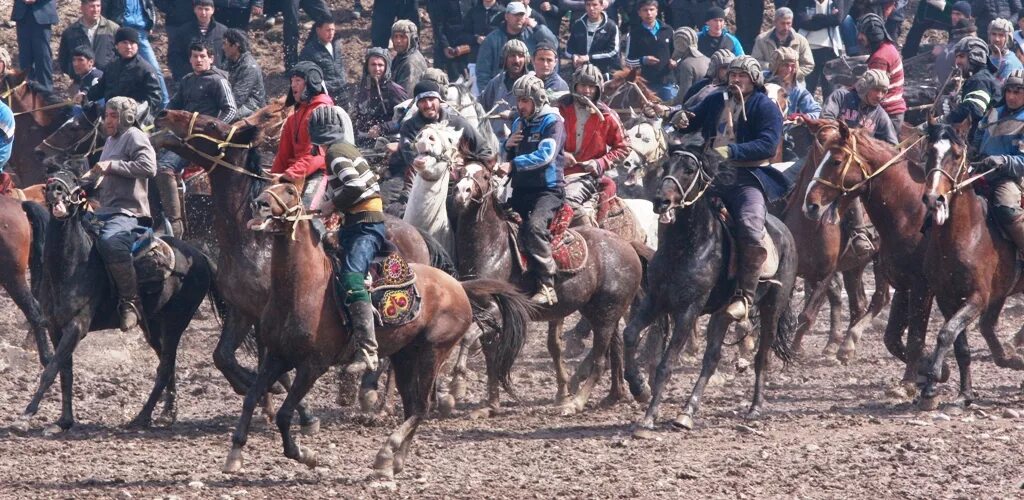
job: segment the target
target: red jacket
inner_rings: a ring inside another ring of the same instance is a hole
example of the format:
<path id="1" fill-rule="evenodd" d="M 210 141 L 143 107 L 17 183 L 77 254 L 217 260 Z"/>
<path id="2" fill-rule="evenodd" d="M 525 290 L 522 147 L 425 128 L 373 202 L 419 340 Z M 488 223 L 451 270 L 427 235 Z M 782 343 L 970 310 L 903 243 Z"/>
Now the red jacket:
<path id="1" fill-rule="evenodd" d="M 630 147 L 622 126 L 616 113 L 603 103 L 596 103 L 604 118 L 604 121 L 592 114 L 587 114 L 582 136 L 584 144 L 577 144 L 576 132 L 577 128 L 577 119 L 573 96 L 565 95 L 557 103 L 558 110 L 563 117 L 566 135 L 564 151 L 573 155 L 578 163 L 593 160 L 597 160 L 599 170 L 598 175 L 603 175 L 615 162 L 624 160 L 629 155 Z M 585 172 L 581 167 L 574 165 L 565 168 L 564 175 L 571 175 Z"/>
<path id="2" fill-rule="evenodd" d="M 326 94 L 317 94 L 310 102 L 300 104 L 295 111 L 286 121 L 281 134 L 280 145 L 271 170 L 275 174 L 282 174 L 288 180 L 295 181 L 302 180 L 316 172 L 325 170 L 325 161 L 323 155 L 311 156 L 312 145 L 308 130 L 309 117 L 313 109 L 323 105 L 332 106 L 334 101 Z"/>

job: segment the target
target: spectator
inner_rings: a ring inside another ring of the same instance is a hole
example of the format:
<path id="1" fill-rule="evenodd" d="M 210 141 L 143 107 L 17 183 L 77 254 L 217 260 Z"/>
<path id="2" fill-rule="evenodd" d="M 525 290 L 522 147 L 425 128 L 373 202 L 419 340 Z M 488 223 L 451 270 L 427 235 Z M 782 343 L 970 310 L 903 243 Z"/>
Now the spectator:
<path id="1" fill-rule="evenodd" d="M 820 85 L 822 89 L 822 95 L 830 95 L 833 87 L 823 76 L 824 65 L 844 53 L 845 47 L 839 28 L 843 17 L 836 0 L 792 0 L 790 7 L 794 13 L 794 24 L 800 35 L 805 37 L 811 50 L 814 67 L 806 79 L 806 88 L 813 94 Z"/>
<path id="2" fill-rule="evenodd" d="M 500 142 L 508 137 L 514 113 L 516 98 L 512 93 L 514 82 L 527 73 L 527 62 L 530 56 L 527 46 L 523 41 L 516 39 L 510 39 L 505 44 L 502 51 L 502 71 L 492 78 L 483 89 L 480 96 L 480 103 L 486 111 L 496 116 L 489 121 L 493 130 Z"/>
<path id="3" fill-rule="evenodd" d="M 882 18 L 875 14 L 867 14 L 861 18 L 858 24 L 858 40 L 861 46 L 869 50 L 870 54 L 867 64 L 869 69 L 878 69 L 885 72 L 889 81 L 889 89 L 881 104 L 891 119 L 896 130 L 900 130 L 907 107 L 903 96 L 904 78 L 904 71 L 900 54 L 885 28 Z"/>
<path id="4" fill-rule="evenodd" d="M 94 61 L 95 57 L 93 51 L 86 45 L 81 45 L 71 51 L 71 62 L 72 70 L 69 74 L 72 80 L 72 84 L 69 90 L 69 94 L 73 96 L 82 95 L 87 95 L 90 89 L 97 84 L 103 75 L 102 71 L 94 66 Z"/>
<path id="5" fill-rule="evenodd" d="M 28 78 L 37 82 L 45 89 L 52 90 L 53 82 L 51 40 L 51 26 L 59 21 L 55 2 L 51 0 L 15 0 L 11 20 L 16 21 L 16 29 L 18 48 L 19 67 L 28 73 Z"/>
<path id="6" fill-rule="evenodd" d="M 953 24 L 947 44 L 932 48 L 936 59 L 933 67 L 938 82 L 945 82 L 955 66 L 955 47 L 960 40 L 968 36 L 976 36 L 976 28 L 972 17 L 970 4 L 964 0 L 954 4 L 951 14 L 951 20 Z"/>
<path id="7" fill-rule="evenodd" d="M 394 23 L 392 27 L 391 44 L 396 54 L 393 60 L 392 67 L 393 80 L 404 88 L 407 93 L 411 93 L 428 65 L 427 61 L 420 51 L 418 30 L 415 24 L 408 20 L 400 19 Z"/>
<path id="8" fill-rule="evenodd" d="M 319 66 L 326 90 L 334 102 L 339 103 L 344 102 L 344 94 L 346 86 L 346 75 L 341 40 L 334 40 L 336 29 L 334 22 L 329 17 L 314 22 L 314 28 L 306 42 L 299 57 L 300 61 L 311 61 Z"/>
<path id="9" fill-rule="evenodd" d="M 797 77 L 801 83 L 813 71 L 815 62 L 808 42 L 806 38 L 792 29 L 794 16 L 793 11 L 785 7 L 776 10 L 774 18 L 774 28 L 759 35 L 755 41 L 752 54 L 763 66 L 768 67 L 777 48 L 782 47 L 790 47 L 794 49 L 799 57 Z"/>
<path id="10" fill-rule="evenodd" d="M 235 29 L 229 29 L 224 35 L 223 49 L 225 56 L 223 69 L 229 74 L 228 79 L 237 107 L 237 113 L 236 118 L 242 119 L 246 118 L 267 104 L 267 100 L 262 69 L 250 51 L 247 38 L 242 31 Z"/>
<path id="11" fill-rule="evenodd" d="M 1024 15 L 1017 18 L 1017 26 L 1018 28 L 1013 34 L 1014 45 L 1019 49 L 1024 47 Z M 970 4 L 964 0 L 954 5 L 954 9 L 957 5 L 964 4 L 967 8 L 967 12 L 966 17 L 971 17 L 970 12 Z M 956 13 L 955 9 L 954 14 Z"/>
<path id="12" fill-rule="evenodd" d="M 285 55 L 285 70 L 289 72 L 298 60 L 299 44 L 299 10 L 300 6 L 307 15 L 315 21 L 332 18 L 332 14 L 324 0 L 282 0 L 283 22 L 283 44 Z M 380 1 L 374 3 L 374 15 L 378 9 L 382 10 L 387 6 L 397 2 Z M 384 44 L 388 43 L 385 36 Z"/>
<path id="13" fill-rule="evenodd" d="M 357 134 L 357 145 L 361 147 L 372 147 L 378 137 L 397 132 L 399 124 L 393 117 L 393 109 L 408 98 L 404 88 L 392 81 L 390 69 L 391 61 L 388 50 L 377 47 L 369 48 L 364 58 L 363 73 L 360 82 L 351 89 L 348 101 L 354 110 L 351 118 Z"/>
<path id="14" fill-rule="evenodd" d="M 570 27 L 579 19 L 587 15 L 586 0 L 558 0 L 563 14 L 569 14 Z M 619 3 L 614 0 L 604 0 L 602 9 L 610 19 L 617 19 L 617 15 L 616 6 L 620 3 L 628 3 L 628 0 L 619 0 Z"/>
<path id="15" fill-rule="evenodd" d="M 213 19 L 215 9 L 213 0 L 193 0 L 195 19 L 179 27 L 173 32 L 168 34 L 168 65 L 172 73 L 173 80 L 179 81 L 191 71 L 189 48 L 194 41 L 199 41 L 210 47 L 214 47 L 214 64 L 219 67 L 223 65 L 223 37 L 227 28 Z"/>
<path id="16" fill-rule="evenodd" d="M 216 0 L 216 21 L 230 28 L 238 29 L 243 31 L 247 30 L 252 16 L 261 16 L 263 13 L 263 0 Z"/>
<path id="17" fill-rule="evenodd" d="M 738 40 L 740 46 L 749 49 L 753 46 L 756 38 L 761 31 L 762 24 L 765 16 L 765 3 L 761 0 L 734 0 L 736 31 L 735 36 Z"/>
<path id="18" fill-rule="evenodd" d="M 471 30 L 472 24 L 471 19 L 473 8 L 464 11 L 461 0 L 442 0 L 444 5 L 436 8 L 446 11 L 442 23 L 435 38 L 438 49 L 435 54 L 434 64 L 444 70 L 451 79 L 457 79 L 466 72 L 471 61 L 471 54 L 477 45 L 475 37 Z"/>
<path id="19" fill-rule="evenodd" d="M 989 24 L 996 19 L 1009 19 L 1015 14 L 1020 13 L 1021 9 L 1021 0 L 971 0 L 972 9 L 976 22 L 979 33 L 988 33 Z"/>
<path id="20" fill-rule="evenodd" d="M 562 77 L 558 74 L 557 69 L 558 56 L 556 47 L 545 43 L 540 43 L 533 55 L 532 62 L 534 70 L 534 74 L 544 82 L 545 89 L 548 91 L 550 100 L 554 101 L 562 95 L 569 92 L 569 86 Z"/>
<path id="21" fill-rule="evenodd" d="M 689 27 L 698 30 L 704 26 L 706 19 L 704 17 L 710 8 L 714 7 L 725 9 L 729 0 L 666 0 L 665 15 L 666 21 L 673 26 L 677 28 L 684 27 Z M 705 52 L 706 55 L 712 52 Z M 624 0 L 619 0 L 621 4 Z"/>
<path id="22" fill-rule="evenodd" d="M 727 30 L 726 26 L 724 10 L 718 7 L 712 7 L 707 12 L 705 16 L 705 25 L 700 31 L 698 35 L 698 48 L 703 53 L 713 53 L 721 48 L 725 48 L 729 49 L 737 56 L 744 55 L 744 50 L 738 39 Z"/>
<path id="23" fill-rule="evenodd" d="M 788 104 L 785 114 L 788 119 L 795 119 L 797 115 L 817 119 L 821 112 L 821 107 L 810 92 L 798 82 L 799 74 L 799 56 L 797 50 L 786 45 L 778 48 L 773 52 L 769 68 L 771 72 L 765 77 L 769 82 L 779 85 L 786 91 Z"/>
<path id="24" fill-rule="evenodd" d="M 584 0 L 586 15 L 580 17 L 571 24 L 570 31 L 564 54 L 566 58 L 571 59 L 575 69 L 587 64 L 595 65 L 603 74 L 609 74 L 621 69 L 620 41 L 618 28 L 605 12 L 606 0 Z"/>
<path id="25" fill-rule="evenodd" d="M 915 56 L 919 53 L 921 40 L 926 31 L 932 29 L 947 31 L 952 28 L 951 11 L 951 5 L 944 0 L 922 0 L 918 4 L 911 27 L 904 42 L 902 50 L 902 58 L 909 58 Z"/>
<path id="26" fill-rule="evenodd" d="M 115 23 L 101 16 L 102 5 L 100 0 L 81 0 L 81 18 L 62 32 L 58 53 L 58 65 L 60 70 L 67 75 L 71 76 L 75 74 L 72 65 L 72 51 L 81 46 L 88 46 L 94 55 L 95 67 L 102 68 L 117 57 L 114 45 L 114 36 L 119 26 Z"/>
<path id="27" fill-rule="evenodd" d="M 557 35 L 560 30 L 561 20 L 564 14 L 560 0 L 522 0 L 525 5 L 532 11 L 531 16 L 535 19 L 544 24 L 552 33 Z"/>
<path id="28" fill-rule="evenodd" d="M 164 14 L 166 32 L 171 32 L 183 25 L 192 21 L 195 19 L 192 2 L 188 0 L 150 0 L 155 2 L 155 6 Z"/>
<path id="29" fill-rule="evenodd" d="M 189 47 L 191 72 L 182 79 L 175 94 L 168 104 L 168 109 L 192 112 L 215 117 L 219 120 L 230 123 L 235 120 L 237 111 L 236 103 L 229 85 L 227 74 L 213 66 L 213 49 L 203 42 L 195 41 Z M 180 237 L 183 233 L 182 208 L 177 186 L 177 178 L 190 162 L 169 149 L 162 149 L 157 157 L 158 172 L 154 183 L 159 193 L 164 219 L 170 224 L 172 235 Z"/>
<path id="30" fill-rule="evenodd" d="M 675 105 L 684 103 L 684 96 L 688 94 L 691 87 L 708 73 L 710 58 L 699 51 L 697 44 L 697 32 L 691 27 L 685 26 L 674 30 L 674 46 L 675 52 L 672 57 L 677 62 L 674 72 L 676 82 L 679 88 L 676 99 L 671 103 Z"/>
<path id="31" fill-rule="evenodd" d="M 371 16 L 371 42 L 373 47 L 387 47 L 391 34 L 391 30 L 394 22 L 400 19 L 409 20 L 418 26 L 419 18 L 416 0 L 392 0 L 388 1 L 374 1 Z"/>
<path id="32" fill-rule="evenodd" d="M 467 69 L 475 79 L 475 85 L 474 92 L 476 92 L 488 83 L 488 80 L 482 80 L 477 74 L 476 69 L 480 47 L 491 32 L 502 24 L 504 20 L 505 8 L 503 4 L 497 0 L 478 0 L 469 12 L 469 25 L 467 31 L 471 32 L 473 38 L 470 47 L 471 52 L 467 62 Z"/>
<path id="33" fill-rule="evenodd" d="M 1005 19 L 995 19 L 989 23 L 988 36 L 989 34 L 990 59 L 992 63 L 996 68 L 995 75 L 997 81 L 1002 84 L 1012 71 L 1017 70 L 1024 70 L 1024 67 L 1009 46 L 1012 29 L 1012 23 Z"/>
<path id="34" fill-rule="evenodd" d="M 116 96 L 130 97 L 138 103 L 138 122 L 142 123 L 147 113 L 154 114 L 162 106 L 160 89 L 158 81 L 157 72 L 140 54 L 140 38 L 138 32 L 132 28 L 122 27 L 115 34 L 115 43 L 119 57 L 105 68 L 102 78 L 91 88 L 87 95 L 89 101 L 107 101 Z"/>
<path id="35" fill-rule="evenodd" d="M 507 41 L 511 39 L 522 40 L 530 51 L 535 51 L 538 44 L 545 41 L 553 46 L 558 46 L 558 41 L 552 32 L 542 25 L 532 28 L 526 26 L 527 7 L 521 2 L 512 0 L 507 6 L 504 18 L 504 23 L 489 34 L 481 44 L 477 59 L 476 74 L 478 85 L 482 82 L 485 86 L 499 71 L 499 65 L 502 60 L 502 53 Z"/>
<path id="36" fill-rule="evenodd" d="M 152 0 L 108 0 L 104 3 L 103 16 L 113 21 L 123 28 L 127 27 L 135 31 L 134 41 L 138 46 L 136 50 L 154 71 L 160 91 L 161 98 L 160 102 L 161 106 L 165 106 L 169 100 L 169 96 L 162 70 L 149 41 L 149 33 L 155 23 L 156 15 Z M 188 2 L 177 0 L 177 4 L 187 4 Z M 142 105 L 141 101 L 136 98 L 134 99 Z M 106 74 L 108 68 L 103 68 Z"/>
<path id="37" fill-rule="evenodd" d="M 847 15 L 843 18 L 840 27 L 841 36 L 848 56 L 866 55 L 857 42 L 857 23 L 865 14 L 874 13 L 883 19 L 886 30 L 894 40 L 898 39 L 902 31 L 902 23 L 904 19 L 903 6 L 906 2 L 901 0 L 898 5 L 897 0 L 853 0 Z"/>
<path id="38" fill-rule="evenodd" d="M 627 45 L 626 63 L 631 67 L 642 67 L 641 72 L 649 88 L 654 91 L 662 101 L 671 102 L 679 90 L 671 80 L 671 71 L 674 65 L 671 56 L 674 52 L 672 39 L 674 35 L 670 26 L 662 24 L 657 20 L 658 12 L 658 0 L 639 0 L 637 10 L 640 21 L 631 27 L 629 41 Z"/>
<path id="39" fill-rule="evenodd" d="M 729 49 L 721 49 L 710 56 L 708 70 L 704 78 L 693 84 L 683 98 L 676 101 L 682 103 L 685 108 L 692 109 L 702 101 L 709 95 L 722 90 L 727 82 L 729 65 L 736 57 Z"/>

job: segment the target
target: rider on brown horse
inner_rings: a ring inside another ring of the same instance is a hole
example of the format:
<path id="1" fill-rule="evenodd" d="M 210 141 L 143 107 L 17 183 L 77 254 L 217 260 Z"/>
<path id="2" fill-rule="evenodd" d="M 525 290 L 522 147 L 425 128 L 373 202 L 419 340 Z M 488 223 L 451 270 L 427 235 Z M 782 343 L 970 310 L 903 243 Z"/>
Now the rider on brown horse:
<path id="1" fill-rule="evenodd" d="M 344 290 L 344 303 L 349 313 L 354 340 L 357 344 L 356 360 L 345 369 L 350 373 L 357 374 L 376 370 L 378 365 L 377 344 L 374 327 L 374 314 L 365 282 L 372 260 L 387 243 L 382 201 L 376 175 L 354 145 L 343 142 L 344 127 L 341 109 L 333 106 L 321 106 L 312 111 L 308 124 L 309 138 L 319 149 L 326 146 L 325 161 L 328 171 L 321 213 L 325 215 L 337 211 L 344 219 L 338 233 L 338 244 L 341 279 Z"/>
<path id="2" fill-rule="evenodd" d="M 694 109 L 692 122 L 684 108 L 672 117 L 672 123 L 682 134 L 700 130 L 710 149 L 709 154 L 719 156 L 721 163 L 713 186 L 736 222 L 736 237 L 739 244 L 739 273 L 734 299 L 725 312 L 737 321 L 746 320 L 750 304 L 754 301 L 761 268 L 769 253 L 761 241 L 765 234 L 766 201 L 782 197 L 788 189 L 788 183 L 781 173 L 770 166 L 770 159 L 775 155 L 782 136 L 783 121 L 780 110 L 765 93 L 764 78 L 759 62 L 749 56 L 740 56 L 730 64 L 728 72 L 728 100 L 708 98 Z"/>
<path id="3" fill-rule="evenodd" d="M 564 175 L 566 133 L 563 120 L 556 109 L 548 105 L 548 97 L 542 81 L 533 75 L 525 75 L 516 80 L 513 86 L 518 115 L 512 126 L 513 132 L 505 142 L 504 148 L 510 161 L 498 165 L 498 174 L 510 174 L 513 192 L 509 202 L 512 208 L 524 220 L 518 237 L 530 259 L 530 267 L 537 277 L 539 286 L 531 301 L 550 307 L 558 302 L 554 287 L 555 283 L 556 264 L 552 256 L 550 223 L 565 202 Z"/>
<path id="4" fill-rule="evenodd" d="M 572 93 L 557 100 L 557 109 L 565 121 L 566 136 L 565 149 L 565 174 L 568 178 L 565 189 L 566 200 L 580 216 L 591 217 L 594 211 L 590 200 L 600 191 L 600 198 L 594 223 L 603 219 L 607 211 L 607 203 L 615 194 L 615 183 L 604 174 L 607 170 L 628 156 L 630 149 L 621 123 L 616 113 L 600 101 L 604 78 L 597 66 L 586 64 L 574 71 Z"/>
<path id="5" fill-rule="evenodd" d="M 965 80 L 957 97 L 957 105 L 942 117 L 941 121 L 948 124 L 955 125 L 970 119 L 971 126 L 968 144 L 976 144 L 977 125 L 984 118 L 990 107 L 996 101 L 998 84 L 992 72 L 994 67 L 989 59 L 989 49 L 987 44 L 978 37 L 969 36 L 962 39 L 955 47 L 955 63 Z"/>
<path id="6" fill-rule="evenodd" d="M 157 174 L 156 155 L 147 135 L 136 126 L 138 106 L 133 99 L 126 97 L 112 97 L 106 104 L 103 125 L 108 136 L 99 161 L 80 179 L 83 186 L 100 208 L 95 212 L 95 219 L 100 227 L 97 248 L 112 278 L 119 297 L 120 327 L 124 332 L 138 324 L 141 309 L 132 254 L 134 239 L 132 232 L 139 226 L 138 217 L 150 217 L 147 191 L 148 181 Z"/>
<path id="7" fill-rule="evenodd" d="M 1024 249 L 1024 211 L 1021 207 L 1022 185 L 1024 178 L 1024 155 L 1019 144 L 1024 126 L 1024 70 L 1014 70 L 1006 79 L 1003 86 L 1003 105 L 992 110 L 979 126 L 981 137 L 978 151 L 984 158 L 984 165 L 988 168 L 997 168 L 992 177 L 992 196 L 995 218 L 1010 237 L 1018 249 Z"/>

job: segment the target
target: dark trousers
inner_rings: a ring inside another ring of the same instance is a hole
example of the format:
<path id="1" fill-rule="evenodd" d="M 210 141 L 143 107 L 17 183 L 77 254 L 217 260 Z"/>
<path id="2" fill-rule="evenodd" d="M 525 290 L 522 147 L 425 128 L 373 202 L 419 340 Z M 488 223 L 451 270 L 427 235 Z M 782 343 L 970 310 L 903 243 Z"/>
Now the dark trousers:
<path id="1" fill-rule="evenodd" d="M 915 19 L 909 31 L 901 53 L 903 59 L 905 59 L 918 55 L 921 41 L 926 30 L 933 29 L 939 29 L 945 31 L 951 30 L 951 26 L 941 22 L 929 19 Z"/>
<path id="2" fill-rule="evenodd" d="M 96 216 L 96 220 L 100 225 L 99 236 L 96 243 L 98 252 L 105 264 L 114 264 L 132 260 L 131 250 L 134 243 L 134 236 L 132 232 L 138 225 L 138 218 L 122 214 Z"/>
<path id="3" fill-rule="evenodd" d="M 542 189 L 534 190 L 515 188 L 509 202 L 513 210 L 520 215 L 523 221 L 519 234 L 519 240 L 527 253 L 532 264 L 538 276 L 554 276 L 557 270 L 555 263 L 552 257 L 550 224 L 555 215 L 564 203 L 565 196 L 563 190 Z"/>
<path id="4" fill-rule="evenodd" d="M 283 28 L 285 56 L 285 66 L 286 70 L 290 69 L 298 60 L 299 34 L 299 7 L 312 19 L 317 20 L 331 18 L 332 14 L 324 0 L 285 0 L 281 6 L 284 22 Z"/>
<path id="5" fill-rule="evenodd" d="M 755 180 L 744 181 L 744 176 L 741 172 L 740 179 L 735 186 L 716 187 L 715 192 L 722 200 L 732 217 L 736 223 L 736 238 L 741 245 L 759 245 L 764 234 L 767 211 L 765 196 Z"/>
<path id="6" fill-rule="evenodd" d="M 812 54 L 815 63 L 814 68 L 810 74 L 806 77 L 806 88 L 812 95 L 820 84 L 822 90 L 823 102 L 832 93 L 832 86 L 825 78 L 823 72 L 825 63 L 837 58 L 832 48 L 820 48 L 818 49 L 812 49 Z"/>
<path id="7" fill-rule="evenodd" d="M 407 19 L 419 26 L 419 17 L 415 0 L 392 0 L 388 1 L 375 1 L 372 8 L 371 25 L 371 41 L 373 46 L 387 48 L 390 39 L 392 24 L 398 19 Z"/>
<path id="8" fill-rule="evenodd" d="M 51 25 L 41 25 L 36 22 L 34 16 L 30 14 L 17 21 L 16 30 L 18 49 L 18 63 L 21 69 L 28 72 L 28 78 L 37 82 L 48 90 L 52 90 L 53 81 L 52 62 L 53 58 L 50 45 L 51 33 Z"/>
<path id="9" fill-rule="evenodd" d="M 215 13 L 215 20 L 228 27 L 244 31 L 248 30 L 252 8 L 236 8 L 218 7 Z"/>
<path id="10" fill-rule="evenodd" d="M 739 40 L 745 52 L 749 54 L 753 49 L 754 42 L 761 29 L 762 22 L 764 18 L 764 3 L 760 1 L 740 0 L 735 1 L 736 11 L 736 36 Z"/>

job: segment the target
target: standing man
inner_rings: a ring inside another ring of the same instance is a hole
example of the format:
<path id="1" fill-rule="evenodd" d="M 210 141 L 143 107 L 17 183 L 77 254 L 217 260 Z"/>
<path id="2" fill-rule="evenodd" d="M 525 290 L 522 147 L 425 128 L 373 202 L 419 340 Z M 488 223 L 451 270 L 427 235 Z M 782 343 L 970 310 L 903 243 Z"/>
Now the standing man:
<path id="1" fill-rule="evenodd" d="M 59 68 L 64 74 L 71 76 L 75 74 L 72 67 L 72 51 L 81 46 L 89 47 L 94 55 L 94 65 L 101 69 L 117 57 L 115 48 L 114 37 L 119 25 L 101 16 L 101 0 L 81 0 L 81 18 L 64 30 L 61 36 L 57 59 Z"/>
<path id="2" fill-rule="evenodd" d="M 318 153 L 314 155 L 309 130 L 310 115 L 317 107 L 334 106 L 324 87 L 322 72 L 316 64 L 308 61 L 299 61 L 290 72 L 290 89 L 285 105 L 294 106 L 295 110 L 285 123 L 282 129 L 280 145 L 271 169 L 271 175 L 274 181 L 295 183 L 301 192 L 305 186 L 306 177 L 325 170 L 324 157 Z"/>
<path id="3" fill-rule="evenodd" d="M 161 67 L 149 42 L 149 33 L 155 24 L 156 16 L 153 0 L 109 0 L 104 3 L 103 16 L 113 21 L 123 28 L 132 28 L 135 32 L 136 51 L 150 66 L 156 75 L 161 97 L 159 107 L 165 106 L 169 100 L 169 95 Z M 176 4 L 187 3 L 187 0 L 176 0 Z M 119 43 L 115 38 L 115 44 Z M 136 102 L 142 103 L 136 98 Z M 103 68 L 105 72 L 108 68 Z"/>
<path id="4" fill-rule="evenodd" d="M 531 297 L 531 301 L 542 306 L 552 306 L 558 303 L 555 287 L 556 265 L 552 257 L 550 223 L 564 202 L 564 150 L 566 135 L 563 119 L 548 103 L 547 93 L 541 80 L 530 74 L 517 79 L 513 86 L 518 116 L 513 124 L 514 133 L 502 145 L 510 161 L 498 164 L 496 169 L 499 176 L 510 175 L 513 192 L 508 204 L 523 220 L 518 237 L 529 258 L 529 269 L 538 281 L 537 292 Z"/>
<path id="5" fill-rule="evenodd" d="M 904 70 L 902 62 L 902 58 L 891 37 L 886 30 L 884 22 L 881 17 L 875 14 L 867 14 L 858 21 L 858 42 L 871 53 L 867 63 L 867 68 L 885 71 L 889 80 L 889 90 L 882 102 L 882 106 L 890 117 L 898 133 L 902 125 L 907 106 L 903 96 L 904 78 Z"/>
<path id="6" fill-rule="evenodd" d="M 799 59 L 797 67 L 797 80 L 801 82 L 813 71 L 815 63 L 810 46 L 806 38 L 792 29 L 794 17 L 793 11 L 785 7 L 776 10 L 773 29 L 760 34 L 755 41 L 752 56 L 764 67 L 769 66 L 776 49 L 783 47 L 788 47 L 794 49 L 798 55 Z"/>
<path id="7" fill-rule="evenodd" d="M 327 91 L 335 103 L 342 103 L 346 84 L 346 74 L 344 64 L 344 55 L 342 49 L 342 40 L 335 40 L 336 26 L 331 18 L 324 18 L 314 22 L 313 29 L 315 36 L 310 36 L 298 57 L 300 61 L 310 61 L 316 64 L 323 73 L 324 81 Z"/>
<path id="8" fill-rule="evenodd" d="M 669 102 L 676 96 L 678 89 L 672 81 L 671 71 L 675 65 L 671 58 L 674 51 L 673 44 L 673 32 L 671 27 L 658 22 L 658 0 L 640 0 L 636 8 L 641 21 L 631 26 L 629 39 L 626 50 L 626 64 L 631 67 L 641 67 L 641 73 L 648 85 L 662 101 Z"/>
<path id="9" fill-rule="evenodd" d="M 214 64 L 220 68 L 223 63 L 223 38 L 227 28 L 214 20 L 215 9 L 213 0 L 193 0 L 195 19 L 179 27 L 173 32 L 168 34 L 168 63 L 174 80 L 179 81 L 191 71 L 189 48 L 193 42 L 198 41 L 213 48 Z"/>
<path id="10" fill-rule="evenodd" d="M 952 28 L 951 11 L 952 1 L 941 0 L 937 1 L 920 1 L 913 19 L 913 23 L 903 45 L 901 54 L 905 59 L 918 55 L 922 38 L 927 30 L 934 29 L 948 31 Z"/>
<path id="11" fill-rule="evenodd" d="M 477 60 L 476 73 L 478 85 L 486 85 L 502 69 L 504 48 L 509 40 L 514 39 L 521 41 L 526 45 L 528 51 L 535 51 L 537 46 L 542 42 L 548 42 L 551 46 L 558 47 L 558 41 L 554 34 L 543 24 L 539 24 L 533 29 L 526 24 L 527 8 L 521 1 L 511 1 L 506 8 L 503 24 L 490 32 L 480 46 Z"/>
<path id="12" fill-rule="evenodd" d="M 109 100 L 117 96 L 130 97 L 136 104 L 134 108 L 134 117 L 137 123 L 143 123 L 147 115 L 154 114 L 162 107 L 160 89 L 156 70 L 139 55 L 139 35 L 134 29 L 123 27 L 115 33 L 115 42 L 119 57 L 105 68 L 104 74 L 96 84 L 92 86 L 87 95 L 89 101 Z"/>
<path id="13" fill-rule="evenodd" d="M 595 66 L 604 74 L 610 74 L 621 68 L 621 59 L 619 30 L 615 22 L 604 12 L 606 7 L 605 0 L 585 0 L 585 7 L 586 15 L 580 17 L 571 24 L 569 37 L 565 49 L 565 57 L 572 60 L 573 67 L 577 69 L 586 64 L 591 64 Z"/>
<path id="14" fill-rule="evenodd" d="M 756 38 L 761 31 L 761 27 L 765 14 L 765 3 L 761 0 L 734 0 L 736 29 L 736 37 L 739 41 L 741 46 L 748 48 L 752 47 Z"/>
<path id="15" fill-rule="evenodd" d="M 392 66 L 393 80 L 405 89 L 407 94 L 411 94 L 415 86 L 428 66 L 426 59 L 420 51 L 419 44 L 418 28 L 412 21 L 401 19 L 392 24 L 391 44 L 396 54 L 393 60 Z"/>
<path id="16" fill-rule="evenodd" d="M 263 0 L 216 0 L 216 21 L 231 29 L 238 29 L 243 31 L 247 31 L 252 16 L 262 16 L 263 12 Z"/>
<path id="17" fill-rule="evenodd" d="M 267 104 L 267 100 L 262 70 L 258 63 L 250 52 L 247 38 L 242 31 L 235 29 L 229 29 L 224 35 L 223 49 L 225 56 L 223 69 L 229 74 L 228 79 L 237 107 L 236 119 L 242 119 L 246 118 Z"/>
<path id="18" fill-rule="evenodd" d="M 516 81 L 527 73 L 527 61 L 529 57 L 528 49 L 525 43 L 516 39 L 512 39 L 505 43 L 502 53 L 503 70 L 491 79 L 486 85 L 480 95 L 480 103 L 485 111 L 493 115 L 490 121 L 493 131 L 499 140 L 504 140 L 511 131 L 510 127 L 513 116 L 515 101 L 515 96 L 512 91 Z"/>
<path id="19" fill-rule="evenodd" d="M 135 239 L 131 232 L 139 226 L 138 217 L 150 217 L 147 182 L 156 175 L 157 169 L 155 153 L 147 135 L 137 127 L 135 101 L 127 97 L 114 97 L 107 102 L 102 125 L 107 136 L 99 161 L 80 180 L 89 197 L 99 205 L 93 216 L 101 225 L 96 247 L 114 283 L 119 300 L 120 330 L 126 331 L 134 327 L 141 317 L 141 306 L 131 250 Z"/>
<path id="20" fill-rule="evenodd" d="M 743 46 L 737 37 L 730 33 L 726 25 L 724 9 L 717 7 L 711 7 L 707 12 L 705 19 L 705 24 L 698 35 L 698 47 L 702 53 L 713 53 L 722 48 L 726 48 L 730 50 L 737 56 L 744 55 L 745 53 Z"/>
<path id="21" fill-rule="evenodd" d="M 298 62 L 299 44 L 299 6 L 314 21 L 332 18 L 332 14 L 324 0 L 282 0 L 283 22 L 283 44 L 285 55 L 285 70 L 289 71 Z M 374 4 L 375 11 L 378 5 L 387 5 L 391 2 L 381 1 Z"/>
<path id="22" fill-rule="evenodd" d="M 19 67 L 23 70 L 28 72 L 28 78 L 37 82 L 47 90 L 52 90 L 53 81 L 52 66 L 52 52 L 50 47 L 51 31 L 51 26 L 59 21 L 55 0 L 15 0 L 11 19 L 16 22 L 16 29 L 19 52 Z"/>
<path id="23" fill-rule="evenodd" d="M 372 8 L 371 19 L 371 42 L 374 47 L 387 47 L 393 25 L 396 20 L 403 19 L 418 24 L 419 16 L 415 0 L 392 0 L 388 1 L 375 1 Z"/>

